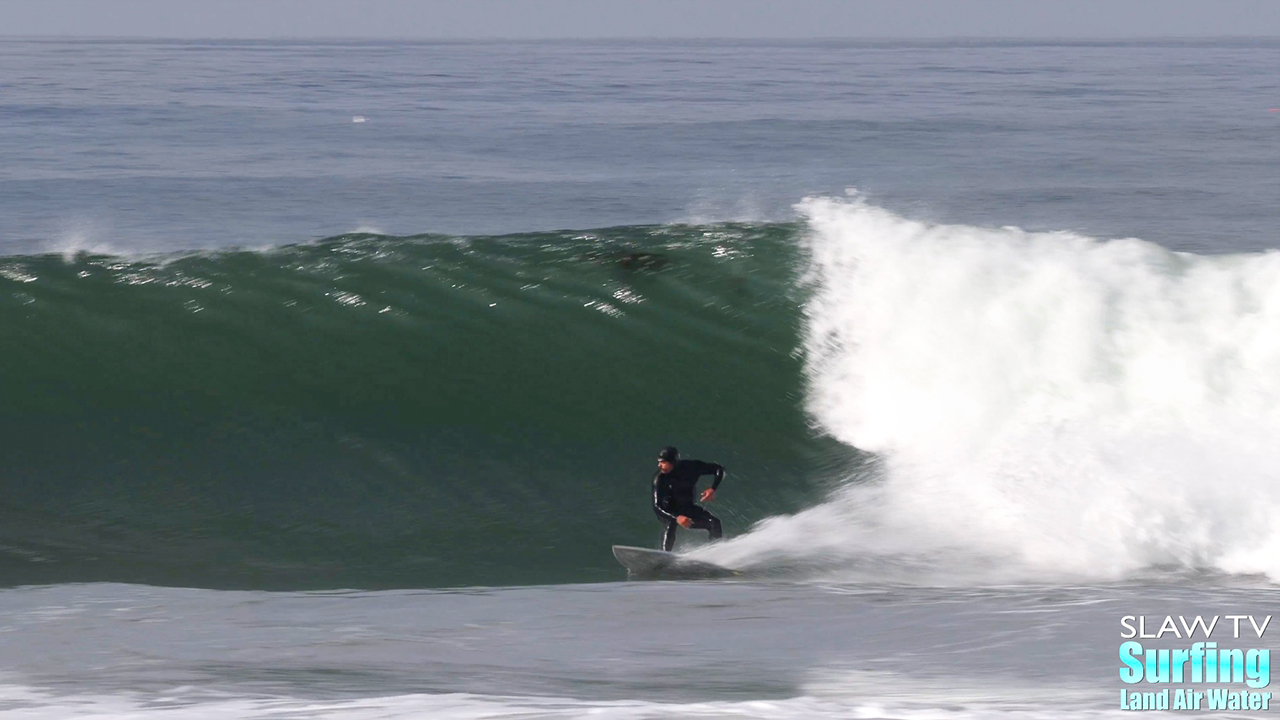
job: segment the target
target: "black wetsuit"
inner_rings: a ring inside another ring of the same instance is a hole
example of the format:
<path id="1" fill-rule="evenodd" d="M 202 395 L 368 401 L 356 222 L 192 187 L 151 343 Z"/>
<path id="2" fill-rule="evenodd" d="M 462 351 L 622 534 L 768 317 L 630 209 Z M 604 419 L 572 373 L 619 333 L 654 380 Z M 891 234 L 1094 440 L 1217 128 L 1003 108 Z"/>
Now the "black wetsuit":
<path id="1" fill-rule="evenodd" d="M 715 475 L 711 487 L 716 490 L 723 479 L 725 470 L 721 465 L 696 460 L 680 460 L 670 473 L 655 472 L 653 479 L 653 510 L 664 525 L 662 545 L 663 550 L 670 551 L 674 545 L 678 516 L 683 515 L 692 519 L 692 528 L 709 530 L 711 540 L 722 537 L 721 522 L 715 516 L 694 502 L 694 493 L 699 477 L 706 475 Z"/>

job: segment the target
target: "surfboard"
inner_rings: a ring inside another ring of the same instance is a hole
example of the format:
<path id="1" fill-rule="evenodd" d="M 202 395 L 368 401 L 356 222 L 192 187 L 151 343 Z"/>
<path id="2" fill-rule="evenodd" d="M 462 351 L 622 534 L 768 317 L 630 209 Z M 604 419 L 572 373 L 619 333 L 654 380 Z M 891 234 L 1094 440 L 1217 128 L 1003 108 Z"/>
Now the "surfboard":
<path id="1" fill-rule="evenodd" d="M 709 579 L 734 577 L 742 575 L 739 571 L 702 561 L 690 559 L 674 553 L 652 549 L 628 546 L 614 545 L 612 549 L 615 557 L 627 570 L 629 577 L 659 579 Z"/>

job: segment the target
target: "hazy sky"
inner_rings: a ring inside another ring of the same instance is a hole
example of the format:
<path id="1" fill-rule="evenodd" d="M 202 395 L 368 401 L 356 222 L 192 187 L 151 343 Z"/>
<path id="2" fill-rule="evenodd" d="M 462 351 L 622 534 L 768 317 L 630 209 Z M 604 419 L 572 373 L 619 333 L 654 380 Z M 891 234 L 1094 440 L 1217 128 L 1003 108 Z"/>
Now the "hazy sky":
<path id="1" fill-rule="evenodd" d="M 1077 38 L 1249 36 L 1280 36 L 1280 0 L 0 0 L 0 36 L 104 36 L 206 38 L 339 37 L 362 38 L 454 38 L 757 37 L 761 38 L 868 37 L 1050 37 Z"/>

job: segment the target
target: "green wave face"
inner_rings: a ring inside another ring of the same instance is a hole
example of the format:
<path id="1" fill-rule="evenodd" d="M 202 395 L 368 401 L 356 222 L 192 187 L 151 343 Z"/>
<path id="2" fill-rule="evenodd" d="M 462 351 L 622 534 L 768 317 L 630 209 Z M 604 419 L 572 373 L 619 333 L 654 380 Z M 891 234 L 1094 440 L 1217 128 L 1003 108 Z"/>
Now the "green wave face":
<path id="1" fill-rule="evenodd" d="M 841 454 L 813 436 L 802 410 L 801 360 L 795 352 L 800 319 L 798 225 L 719 225 L 629 228 L 488 238 L 342 236 L 311 245 L 142 260 L 100 256 L 11 257 L 0 262 L 0 421 L 7 447 L 0 515 L 0 583 L 101 580 L 222 587 L 405 587 L 586 581 L 619 577 L 610 544 L 656 544 L 659 527 L 649 508 L 649 481 L 658 447 L 676 443 L 687 455 L 723 463 L 730 473 L 715 506 L 732 534 L 763 517 L 797 509 L 812 492 L 811 480 Z"/>

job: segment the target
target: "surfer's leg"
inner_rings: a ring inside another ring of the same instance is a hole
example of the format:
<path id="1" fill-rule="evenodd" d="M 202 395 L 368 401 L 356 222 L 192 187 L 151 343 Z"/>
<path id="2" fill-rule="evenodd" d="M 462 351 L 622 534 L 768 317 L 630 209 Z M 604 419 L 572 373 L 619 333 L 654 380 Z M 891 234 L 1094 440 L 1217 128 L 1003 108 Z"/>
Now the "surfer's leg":
<path id="1" fill-rule="evenodd" d="M 677 522 L 670 520 L 665 520 L 661 547 L 665 551 L 669 552 L 673 549 L 676 536 Z"/>
<path id="2" fill-rule="evenodd" d="M 715 516 L 708 512 L 707 517 L 709 524 L 708 531 L 709 529 L 710 539 L 715 540 L 722 538 L 722 528 L 721 521 Z"/>
<path id="3" fill-rule="evenodd" d="M 722 538 L 722 529 L 721 522 L 718 518 L 701 506 L 697 506 L 688 513 L 693 522 L 692 527 L 698 529 L 704 529 L 709 531 L 710 539 L 714 540 Z"/>
<path id="4" fill-rule="evenodd" d="M 722 538 L 722 527 L 721 522 L 717 517 L 706 511 L 706 516 L 703 522 L 706 523 L 706 528 L 709 532 L 710 539 L 715 540 Z"/>
<path id="5" fill-rule="evenodd" d="M 655 509 L 655 516 L 664 526 L 663 531 L 661 548 L 665 551 L 670 552 L 674 546 L 678 524 L 674 519 L 671 519 L 659 513 Z"/>

